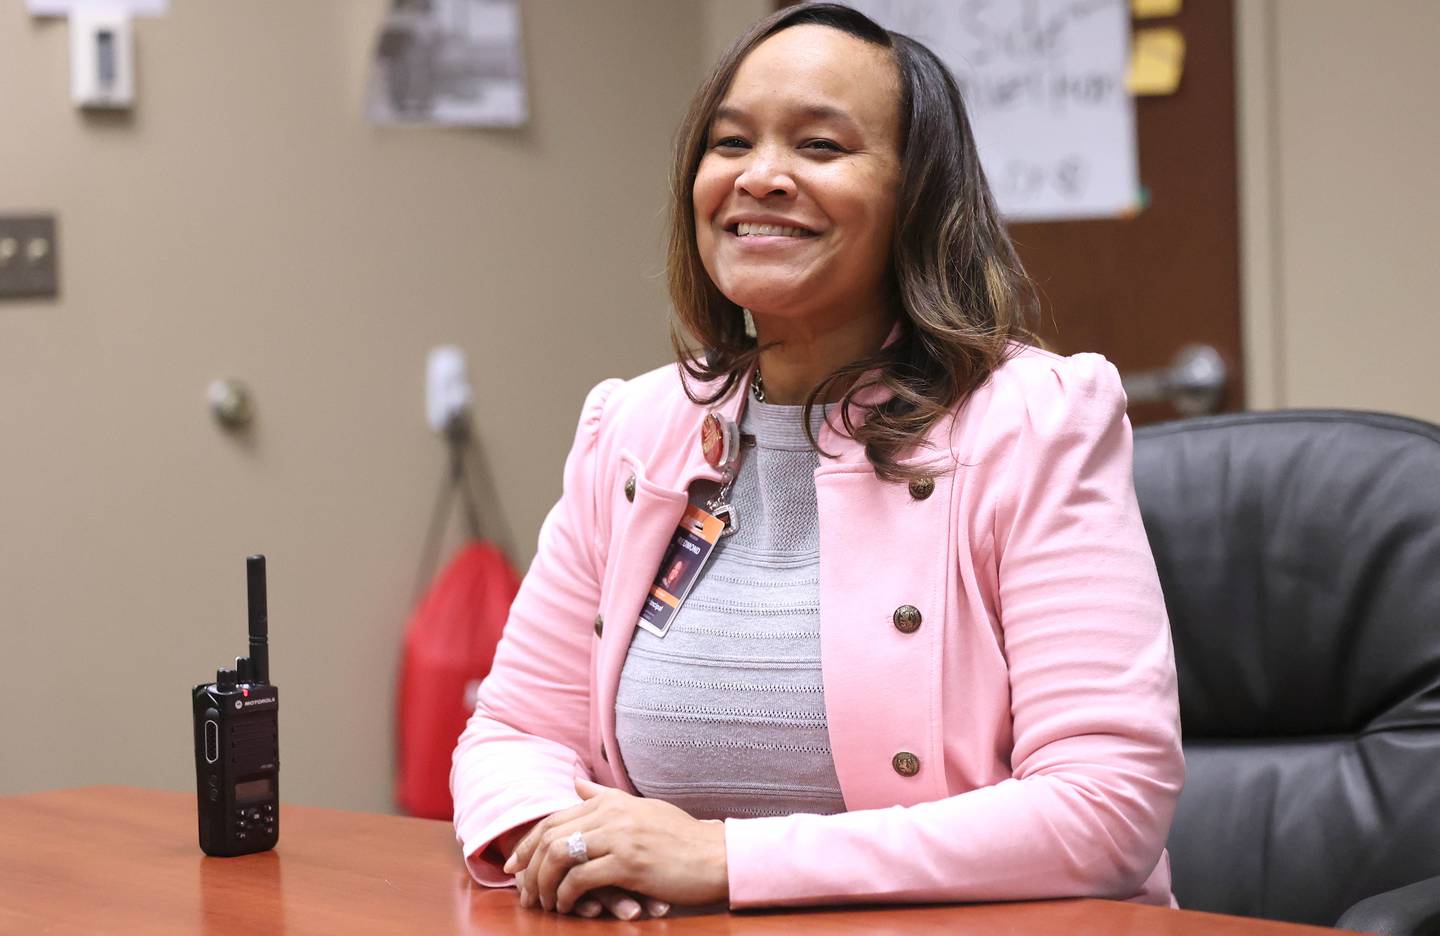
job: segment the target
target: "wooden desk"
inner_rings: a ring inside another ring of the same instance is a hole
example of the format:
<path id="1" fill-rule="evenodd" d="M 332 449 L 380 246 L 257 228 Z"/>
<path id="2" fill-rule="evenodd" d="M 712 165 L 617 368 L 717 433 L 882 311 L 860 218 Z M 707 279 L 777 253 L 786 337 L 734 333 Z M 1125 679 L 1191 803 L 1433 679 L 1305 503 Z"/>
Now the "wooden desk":
<path id="1" fill-rule="evenodd" d="M 275 852 L 230 859 L 207 858 L 198 849 L 193 796 L 123 787 L 93 787 L 0 798 L 0 933 L 289 934 L 313 933 L 656 934 L 786 934 L 802 929 L 822 933 L 1065 934 L 1069 936 L 1187 936 L 1200 933 L 1272 936 L 1335 932 L 1323 929 L 1095 900 L 1068 900 L 1036 903 L 735 913 L 677 911 L 677 917 L 628 923 L 612 919 L 586 920 L 519 908 L 513 889 L 493 890 L 472 884 L 463 868 L 449 823 L 315 808 L 282 806 L 281 839 Z"/>

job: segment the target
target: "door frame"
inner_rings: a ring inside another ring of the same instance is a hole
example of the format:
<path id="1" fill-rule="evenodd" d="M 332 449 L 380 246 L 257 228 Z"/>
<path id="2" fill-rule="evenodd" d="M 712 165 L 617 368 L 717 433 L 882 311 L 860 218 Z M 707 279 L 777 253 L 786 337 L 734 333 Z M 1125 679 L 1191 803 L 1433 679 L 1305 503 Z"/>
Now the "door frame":
<path id="1" fill-rule="evenodd" d="M 1285 306 L 1279 266 L 1283 258 L 1283 234 L 1279 201 L 1280 144 L 1277 69 L 1277 0 L 1246 0 L 1235 5 L 1235 43 L 1238 197 L 1240 276 L 1240 317 L 1247 409 L 1272 409 L 1287 406 L 1284 349 Z"/>

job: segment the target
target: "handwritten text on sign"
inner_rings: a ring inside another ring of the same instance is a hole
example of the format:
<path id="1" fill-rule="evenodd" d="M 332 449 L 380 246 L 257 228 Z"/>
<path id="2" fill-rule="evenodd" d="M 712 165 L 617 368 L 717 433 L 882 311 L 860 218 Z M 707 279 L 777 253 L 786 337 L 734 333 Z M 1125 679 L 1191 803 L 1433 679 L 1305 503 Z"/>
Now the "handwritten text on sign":
<path id="1" fill-rule="evenodd" d="M 887 28 L 910 36 L 931 48 L 953 72 L 964 96 L 985 171 L 1002 213 L 1010 220 L 1057 220 L 1124 215 L 1134 210 L 1139 189 L 1133 102 L 1124 83 L 1129 37 L 1128 0 L 845 0 Z"/>

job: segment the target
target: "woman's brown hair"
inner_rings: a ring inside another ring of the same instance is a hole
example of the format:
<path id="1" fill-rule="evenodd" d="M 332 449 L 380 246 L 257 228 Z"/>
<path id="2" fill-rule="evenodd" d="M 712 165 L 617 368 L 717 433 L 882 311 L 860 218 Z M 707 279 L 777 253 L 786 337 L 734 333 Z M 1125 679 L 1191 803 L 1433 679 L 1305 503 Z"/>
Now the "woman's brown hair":
<path id="1" fill-rule="evenodd" d="M 922 472 L 898 463 L 906 451 L 919 446 L 928 429 L 985 382 L 1019 343 L 1032 343 L 1034 292 L 1000 220 L 982 170 L 960 92 L 948 69 L 928 48 L 904 35 L 888 31 L 854 9 L 829 2 L 786 7 L 755 24 L 726 51 L 697 92 L 677 133 L 673 166 L 667 266 L 669 289 L 676 315 L 671 324 L 671 340 L 681 367 L 692 380 L 714 384 L 708 396 L 685 382 L 687 395 L 697 404 L 710 406 L 736 389 L 757 360 L 761 349 L 746 335 L 742 309 L 719 291 L 705 270 L 698 250 L 692 192 L 714 115 L 743 59 L 764 40 L 787 28 L 804 24 L 825 25 L 889 50 L 899 75 L 902 173 L 898 192 L 888 286 L 902 328 L 898 339 L 871 356 L 838 368 L 812 389 L 805 403 L 806 425 L 813 406 L 839 386 L 848 386 L 839 407 L 845 432 L 862 445 L 879 478 L 904 481 Z M 891 393 L 881 404 L 863 407 L 852 399 L 857 392 L 877 383 Z M 857 406 L 865 411 L 863 421 L 851 417 Z M 862 383 L 856 379 L 873 370 L 877 373 Z"/>

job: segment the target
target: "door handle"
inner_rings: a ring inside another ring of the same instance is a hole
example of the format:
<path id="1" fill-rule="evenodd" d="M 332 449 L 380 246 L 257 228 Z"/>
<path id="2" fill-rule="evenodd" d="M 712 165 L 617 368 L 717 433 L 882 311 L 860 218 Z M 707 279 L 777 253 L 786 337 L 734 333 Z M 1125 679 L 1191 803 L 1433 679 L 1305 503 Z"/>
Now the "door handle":
<path id="1" fill-rule="evenodd" d="M 1220 352 L 1211 345 L 1196 344 L 1183 347 L 1168 367 L 1124 374 L 1121 378 L 1129 403 L 1170 402 L 1183 416 L 1195 416 L 1216 412 L 1223 398 L 1228 377 L 1228 369 Z"/>

